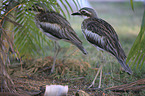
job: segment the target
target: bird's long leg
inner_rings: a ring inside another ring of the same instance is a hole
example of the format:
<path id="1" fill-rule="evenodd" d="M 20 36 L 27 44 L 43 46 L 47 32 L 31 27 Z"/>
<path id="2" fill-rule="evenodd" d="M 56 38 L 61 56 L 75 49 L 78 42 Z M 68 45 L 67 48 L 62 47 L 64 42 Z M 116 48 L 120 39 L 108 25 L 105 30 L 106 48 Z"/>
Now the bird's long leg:
<path id="1" fill-rule="evenodd" d="M 102 76 L 102 71 L 103 65 L 101 65 L 100 73 L 100 77 L 99 84 L 98 88 L 101 88 L 101 84 Z"/>
<path id="2" fill-rule="evenodd" d="M 54 73 L 53 72 L 55 68 L 55 65 L 56 59 L 60 50 L 60 48 L 59 44 L 55 41 L 54 42 L 54 48 L 55 50 L 53 59 L 53 63 L 52 68 L 50 73 Z"/>
<path id="3" fill-rule="evenodd" d="M 100 70 L 102 70 L 103 65 L 101 65 L 98 70 L 96 75 L 92 83 L 88 88 L 92 87 L 95 83 L 95 79 L 96 81 L 98 74 L 99 76 Z"/>
<path id="4" fill-rule="evenodd" d="M 98 88 L 101 88 L 102 74 L 102 69 L 104 65 L 105 62 L 104 61 L 106 60 L 103 54 L 103 52 L 101 52 L 102 58 L 103 56 L 103 61 L 101 66 L 100 77 L 99 84 Z"/>
<path id="5" fill-rule="evenodd" d="M 98 89 L 99 88 L 101 87 L 102 74 L 102 69 L 104 65 L 105 64 L 101 64 L 101 65 L 98 70 L 96 75 L 92 83 L 88 88 L 92 87 L 95 83 L 95 81 L 97 78 L 97 77 L 99 74 L 100 72 L 100 77 Z M 102 58 L 103 56 L 103 61 L 106 61 L 105 60 L 105 56 L 104 58 L 103 52 L 101 52 Z M 103 62 L 103 63 L 104 63 L 105 62 Z"/>

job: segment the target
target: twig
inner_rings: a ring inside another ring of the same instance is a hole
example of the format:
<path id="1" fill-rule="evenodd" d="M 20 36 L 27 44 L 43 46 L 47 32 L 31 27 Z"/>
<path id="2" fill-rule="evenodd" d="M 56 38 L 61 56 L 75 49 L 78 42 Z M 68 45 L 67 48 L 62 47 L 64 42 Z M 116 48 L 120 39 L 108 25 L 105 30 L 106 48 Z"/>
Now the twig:
<path id="1" fill-rule="evenodd" d="M 20 66 L 21 66 L 21 63 L 17 63 L 13 64 L 7 66 L 11 68 L 16 68 Z M 22 63 L 22 64 L 23 65 L 26 63 Z"/>
<path id="2" fill-rule="evenodd" d="M 110 87 L 105 89 L 105 90 L 109 90 L 119 92 L 127 92 L 132 91 L 136 92 L 140 91 L 145 90 L 145 79 L 140 79 L 142 80 L 138 80 L 129 84 L 125 84 L 123 85 Z"/>
<path id="3" fill-rule="evenodd" d="M 0 96 L 20 96 L 20 95 L 16 93 L 4 92 L 0 92 Z"/>
<path id="4" fill-rule="evenodd" d="M 73 78 L 69 80 L 77 80 L 85 78 L 86 77 L 79 77 L 77 78 Z"/>
<path id="5" fill-rule="evenodd" d="M 50 67 L 46 67 L 42 69 L 39 71 L 37 72 L 39 73 L 44 71 L 49 70 L 53 67 L 52 66 Z M 62 66 L 62 64 L 58 64 L 54 67 Z"/>

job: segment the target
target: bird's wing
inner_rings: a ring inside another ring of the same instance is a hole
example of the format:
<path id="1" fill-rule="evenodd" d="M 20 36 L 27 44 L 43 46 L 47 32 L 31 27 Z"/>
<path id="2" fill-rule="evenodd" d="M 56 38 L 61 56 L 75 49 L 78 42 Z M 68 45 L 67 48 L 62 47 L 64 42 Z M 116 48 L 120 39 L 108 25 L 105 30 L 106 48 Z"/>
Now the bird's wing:
<path id="1" fill-rule="evenodd" d="M 106 51 L 107 51 L 116 57 L 119 62 L 124 69 L 124 70 L 130 74 L 132 74 L 132 72 L 130 68 L 126 63 L 126 56 L 124 52 L 118 39 L 118 37 L 115 31 L 112 26 L 105 21 L 104 20 L 95 18 L 94 20 L 89 20 L 89 21 L 85 27 L 87 28 L 83 28 L 87 30 L 83 30 L 87 40 L 92 44 L 95 46 L 100 48 Z"/>
<path id="2" fill-rule="evenodd" d="M 93 20 L 88 23 L 87 24 L 87 25 L 84 31 L 86 38 L 89 42 L 95 46 L 96 46 L 106 51 L 107 51 L 116 57 L 121 56 L 121 58 L 126 58 L 123 50 L 121 47 L 120 43 L 118 39 L 118 37 L 112 26 L 103 20 L 99 19 L 94 19 L 96 20 Z M 121 52 L 123 53 L 120 53 Z"/>
<path id="3" fill-rule="evenodd" d="M 57 13 L 53 12 L 46 14 L 42 14 L 40 18 L 39 16 L 39 20 L 40 28 L 41 28 L 45 31 L 44 32 L 51 34 L 51 35 L 60 39 L 65 39 L 63 40 L 71 41 L 79 43 L 83 43 L 81 41 L 75 32 L 72 28 L 70 24 L 64 17 Z"/>
<path id="4" fill-rule="evenodd" d="M 105 21 L 101 19 L 95 19 L 96 23 L 97 21 L 98 23 L 99 24 L 101 28 L 105 28 L 106 31 L 107 29 L 107 33 L 111 35 L 109 36 L 113 36 L 111 38 L 115 40 L 116 41 L 117 40 L 118 41 L 119 40 L 117 35 L 114 29 L 110 24 Z"/>

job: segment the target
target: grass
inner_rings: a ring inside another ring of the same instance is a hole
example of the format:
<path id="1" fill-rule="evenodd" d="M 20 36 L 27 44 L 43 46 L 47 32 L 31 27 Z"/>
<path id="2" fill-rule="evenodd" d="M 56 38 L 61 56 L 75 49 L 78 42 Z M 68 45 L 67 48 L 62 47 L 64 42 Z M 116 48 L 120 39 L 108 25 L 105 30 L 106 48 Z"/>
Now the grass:
<path id="1" fill-rule="evenodd" d="M 93 80 L 96 73 L 96 68 L 97 68 L 102 64 L 104 64 L 103 70 L 102 87 L 116 86 L 118 85 L 130 83 L 136 80 L 140 79 L 145 78 L 145 70 L 142 70 L 145 68 L 145 64 L 141 70 L 132 67 L 133 75 L 129 75 L 125 73 L 121 72 L 121 67 L 117 60 L 112 56 L 106 52 L 103 52 L 104 57 L 105 61 L 102 60 L 103 56 L 102 56 L 100 51 L 99 51 L 94 47 L 86 41 L 81 31 L 81 23 L 84 19 L 80 17 L 73 17 L 71 16 L 70 22 L 72 26 L 77 33 L 80 38 L 83 42 L 83 45 L 90 55 L 86 56 L 85 56 L 78 50 L 73 54 L 69 57 L 67 56 L 70 54 L 75 50 L 78 49 L 74 46 L 70 45 L 70 44 L 63 41 L 60 41 L 59 43 L 62 49 L 57 59 L 62 60 L 64 56 L 67 57 L 67 61 L 69 61 L 65 68 L 71 66 L 72 69 L 66 69 L 65 74 L 62 75 L 61 73 L 55 74 L 55 76 L 49 76 L 59 81 L 59 79 L 67 80 L 71 80 L 70 81 L 65 83 L 72 87 L 77 86 L 84 86 L 86 87 L 91 84 L 92 80 Z M 135 11 L 133 12 L 129 3 L 130 2 L 125 2 L 119 3 L 121 2 L 115 3 L 111 2 L 109 3 L 102 2 L 104 3 L 98 2 L 89 2 L 92 6 L 97 12 L 99 17 L 110 23 L 114 28 L 116 31 L 118 35 L 123 48 L 127 56 L 127 53 L 128 55 L 130 49 L 134 42 L 140 29 L 141 21 L 143 12 L 143 8 L 142 3 L 134 3 Z M 48 46 L 45 46 L 46 50 L 48 50 L 43 56 L 45 57 L 49 55 L 49 56 L 53 56 L 53 47 L 48 49 Z M 86 62 L 88 62 L 83 64 L 90 64 L 91 67 L 87 68 L 84 70 L 80 71 L 82 66 L 83 66 L 82 68 L 86 68 L 81 63 Z M 72 78 L 77 78 L 80 77 L 84 77 L 84 79 L 82 80 L 72 80 Z M 97 87 L 98 86 L 99 78 L 96 80 L 95 87 Z M 123 93 L 122 95 L 126 96 L 133 93 Z M 145 95 L 145 92 L 141 92 L 138 94 L 142 95 Z M 74 62 L 78 65 L 76 66 L 72 66 Z M 39 75 L 44 75 L 44 73 L 42 74 L 36 74 Z M 38 66 L 42 67 L 39 63 Z M 76 68 L 77 66 L 80 67 L 80 68 Z M 45 75 L 46 75 L 47 78 L 47 72 Z"/>
<path id="2" fill-rule="evenodd" d="M 140 31 L 140 27 L 143 14 L 143 7 L 142 3 L 135 3 L 134 5 L 135 9 L 134 13 L 132 10 L 130 4 L 129 6 L 129 2 L 125 2 L 119 3 L 121 2 L 111 3 L 113 2 L 108 3 L 102 2 L 104 3 L 95 2 L 91 2 L 91 4 L 96 11 L 97 11 L 98 15 L 98 17 L 103 19 L 108 22 L 113 26 L 116 31 L 118 35 L 123 48 L 127 55 L 132 45 L 136 38 L 139 31 Z M 81 23 L 79 23 L 83 21 L 83 19 L 79 17 L 72 17 L 70 21 L 72 25 L 72 26 L 75 30 L 79 36 L 82 40 L 85 47 L 88 48 L 89 46 L 91 52 L 92 46 L 89 45 L 84 38 L 81 31 Z M 95 48 L 92 48 L 94 49 L 93 51 L 94 53 Z"/>
<path id="3" fill-rule="evenodd" d="M 102 2 L 104 3 L 98 2 L 90 2 L 90 3 L 95 10 L 97 11 L 98 17 L 103 19 L 108 22 L 113 26 L 116 31 L 118 35 L 123 48 L 127 56 L 129 52 L 129 51 L 132 46 L 134 41 L 137 36 L 138 32 L 140 31 L 140 27 L 143 14 L 143 4 L 139 2 L 134 3 L 134 7 L 135 9 L 133 12 L 129 3 L 129 2 L 115 3 L 109 2 L 108 3 Z M 103 69 L 103 76 L 102 87 L 120 85 L 125 83 L 123 82 L 130 83 L 141 78 L 145 78 L 145 75 L 143 75 L 145 72 L 143 69 L 145 68 L 145 64 L 141 70 L 134 68 L 132 68 L 134 75 L 120 74 L 120 66 L 116 59 L 108 54 L 107 52 L 104 52 L 104 56 L 106 57 L 105 66 Z M 102 64 L 101 59 L 102 61 L 102 57 L 99 55 L 101 54 L 100 51 L 97 51 L 96 48 L 89 44 L 84 38 L 81 31 L 81 22 L 84 20 L 80 17 L 72 17 L 70 20 L 72 26 L 75 30 L 83 42 L 83 44 L 88 52 L 89 54 L 89 56 L 84 58 L 89 62 L 93 68 L 98 68 L 100 64 Z M 93 79 L 96 73 L 94 71 L 88 70 L 87 69 L 88 73 L 85 78 L 89 81 L 91 82 Z M 140 93 L 143 94 L 143 93 L 144 92 Z"/>
<path id="4" fill-rule="evenodd" d="M 107 2 L 90 2 L 90 3 L 95 10 L 97 11 L 98 17 L 103 19 L 108 22 L 113 26 L 116 31 L 118 35 L 123 48 L 126 54 L 127 55 L 136 38 L 139 31 L 140 31 L 140 27 L 143 14 L 143 4 L 139 2 L 134 3 L 134 7 L 135 9 L 133 12 L 132 10 L 129 2 Z M 85 47 L 89 54 L 89 56 L 88 57 L 84 57 L 80 51 L 80 53 L 77 57 L 73 56 L 73 58 L 82 58 L 86 61 L 90 63 L 93 68 L 99 67 L 99 66 L 101 63 L 102 57 L 100 57 L 101 52 L 99 51 L 94 47 L 86 41 L 81 31 L 81 23 L 83 20 L 83 18 L 79 17 L 76 16 L 76 17 L 71 16 L 71 19 L 69 20 L 72 26 L 79 36 L 83 42 L 84 47 Z M 105 66 L 103 69 L 104 74 L 108 74 L 113 77 L 115 78 L 116 76 L 115 74 L 120 72 L 118 71 L 120 67 L 120 66 L 118 62 L 115 58 L 111 56 L 106 52 L 104 52 L 104 56 L 106 57 Z M 62 52 L 60 53 L 59 58 L 62 58 L 63 50 L 67 50 L 65 49 L 69 48 L 70 44 L 63 41 L 61 41 L 59 42 L 62 48 Z M 96 73 L 92 73 L 91 77 L 90 74 L 85 77 L 90 79 L 88 80 L 92 81 Z M 125 79 L 126 77 L 127 76 L 129 78 L 134 78 L 131 76 L 125 75 L 126 76 L 119 79 Z M 133 73 L 138 73 L 139 69 L 138 71 L 135 69 L 131 69 L 135 72 Z M 111 81 L 107 83 L 113 84 L 113 82 Z M 132 82 L 134 79 L 130 81 L 127 82 Z M 118 78 L 118 74 L 117 75 Z M 106 76 L 105 78 L 107 78 Z M 75 50 L 75 47 L 74 48 Z"/>

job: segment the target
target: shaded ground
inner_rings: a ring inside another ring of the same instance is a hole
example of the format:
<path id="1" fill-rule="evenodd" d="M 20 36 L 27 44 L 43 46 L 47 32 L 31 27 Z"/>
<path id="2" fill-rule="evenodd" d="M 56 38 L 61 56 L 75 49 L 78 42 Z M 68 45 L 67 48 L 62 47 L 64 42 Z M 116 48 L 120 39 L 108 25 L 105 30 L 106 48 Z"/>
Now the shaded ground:
<path id="1" fill-rule="evenodd" d="M 57 61 L 56 70 L 54 74 L 49 74 L 51 67 L 52 61 L 52 57 L 47 57 L 49 54 L 49 56 L 53 56 L 53 54 L 52 50 L 48 50 L 47 46 L 46 49 L 44 59 L 41 58 L 32 60 L 27 60 L 23 61 L 22 66 L 23 64 L 23 68 L 21 71 L 21 64 L 17 63 L 12 64 L 9 68 L 8 72 L 14 81 L 16 85 L 16 87 L 22 89 L 25 93 L 30 92 L 38 92 L 40 91 L 40 87 L 45 87 L 45 85 L 55 84 L 68 85 L 69 87 L 69 91 L 68 96 L 72 96 L 73 95 L 79 90 L 83 90 L 90 94 L 92 96 L 96 96 L 96 95 L 100 96 L 103 94 L 105 94 L 109 96 L 119 96 L 143 96 L 145 95 L 145 91 L 144 90 L 139 92 L 139 91 L 135 93 L 131 91 L 127 92 L 116 92 L 108 91 L 110 90 L 105 91 L 105 88 L 127 84 L 129 84 L 137 80 L 144 79 L 145 77 L 145 70 L 143 70 L 145 66 L 143 66 L 142 70 L 134 68 L 132 68 L 132 69 L 134 73 L 133 75 L 129 75 L 119 71 L 121 70 L 119 63 L 116 60 L 116 59 L 111 56 L 111 57 L 107 56 L 110 54 L 105 53 L 105 57 L 110 57 L 105 60 L 106 65 L 103 69 L 102 88 L 103 89 L 96 89 L 98 85 L 99 77 L 96 81 L 95 85 L 95 89 L 88 90 L 87 88 L 91 83 L 98 69 L 98 68 L 102 62 L 102 57 L 100 56 L 100 52 L 95 49 L 94 47 L 89 45 L 86 41 L 83 36 L 80 28 L 82 20 L 82 18 L 78 17 L 79 18 L 74 17 L 73 22 L 71 22 L 73 27 L 76 31 L 83 42 L 83 44 L 88 52 L 89 52 L 89 56 L 87 58 L 84 56 L 80 54 L 82 53 L 77 51 L 73 54 L 68 55 L 74 48 L 70 47 L 73 49 L 68 50 L 70 46 L 63 42 L 60 42 L 62 50 L 60 54 L 60 56 L 58 56 Z M 141 3 L 135 4 L 135 12 L 132 12 L 129 2 L 123 3 L 97 3 L 91 2 L 92 5 L 94 9 L 98 12 L 98 16 L 109 22 L 116 30 L 120 39 L 122 46 L 124 49 L 127 55 L 139 31 L 143 10 L 142 5 Z M 65 58 L 63 57 L 68 57 L 71 56 L 71 58 Z"/>
<path id="2" fill-rule="evenodd" d="M 114 92 L 107 90 L 104 89 L 108 87 L 109 86 L 103 87 L 100 89 L 99 90 L 95 84 L 95 88 L 87 89 L 87 87 L 92 83 L 84 77 L 86 75 L 85 71 L 89 69 L 90 67 L 89 63 L 80 61 L 69 60 L 69 59 L 64 62 L 61 61 L 63 60 L 57 60 L 57 64 L 60 64 L 56 66 L 56 72 L 53 74 L 49 74 L 51 67 L 50 67 L 52 63 L 53 59 L 51 57 L 47 57 L 43 59 L 42 58 L 34 60 L 29 60 L 22 63 L 23 67 L 22 71 L 21 72 L 21 67 L 18 63 L 17 66 L 10 66 L 10 68 L 9 72 L 11 75 L 12 79 L 13 79 L 17 89 L 18 88 L 19 88 L 23 90 L 25 94 L 37 94 L 40 92 L 44 92 L 43 87 L 45 90 L 45 85 L 52 85 L 50 84 L 57 85 L 68 85 L 69 87 L 69 89 L 68 96 L 72 96 L 79 90 L 83 90 L 92 96 L 103 96 L 105 93 L 105 96 L 109 96 L 124 95 L 129 93 L 130 95 L 137 94 L 135 95 L 140 94 L 138 90 L 138 93 L 130 92 Z M 67 77 L 66 74 L 69 74 L 70 77 Z M 94 71 L 95 72 L 97 71 L 97 67 Z M 85 66 L 81 66 L 82 63 Z M 118 80 L 117 82 L 123 82 Z M 39 96 L 38 94 L 37 96 Z M 13 68 L 14 67 L 16 68 Z M 80 75 L 81 74 L 83 75 Z"/>

